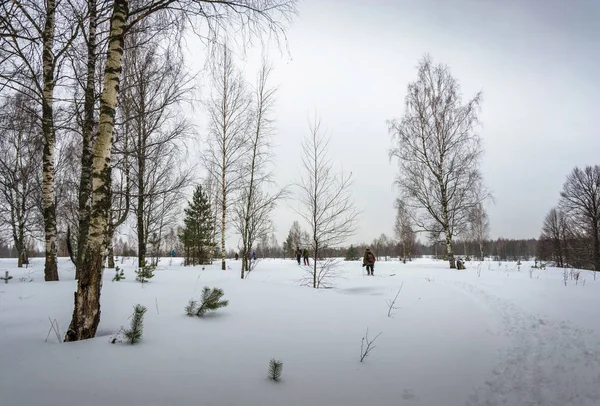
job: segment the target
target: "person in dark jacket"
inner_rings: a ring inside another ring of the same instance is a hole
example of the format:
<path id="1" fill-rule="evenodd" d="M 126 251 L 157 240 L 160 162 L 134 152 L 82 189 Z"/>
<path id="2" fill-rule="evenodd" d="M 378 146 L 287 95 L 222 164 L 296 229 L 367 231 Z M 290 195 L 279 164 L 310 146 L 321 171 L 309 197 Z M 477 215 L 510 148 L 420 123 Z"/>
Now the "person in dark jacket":
<path id="1" fill-rule="evenodd" d="M 310 266 L 309 259 L 309 252 L 307 248 L 305 248 L 303 252 L 303 259 L 304 265 L 309 266 Z"/>
<path id="2" fill-rule="evenodd" d="M 367 272 L 369 276 L 373 276 L 374 269 L 375 257 L 374 255 L 369 248 L 366 248 L 365 253 L 363 259 L 363 265 L 361 266 L 365 267 L 366 265 Z"/>
<path id="3" fill-rule="evenodd" d="M 301 262 L 302 252 L 298 246 L 296 249 L 296 256 L 298 264 L 299 265 L 301 265 Z"/>

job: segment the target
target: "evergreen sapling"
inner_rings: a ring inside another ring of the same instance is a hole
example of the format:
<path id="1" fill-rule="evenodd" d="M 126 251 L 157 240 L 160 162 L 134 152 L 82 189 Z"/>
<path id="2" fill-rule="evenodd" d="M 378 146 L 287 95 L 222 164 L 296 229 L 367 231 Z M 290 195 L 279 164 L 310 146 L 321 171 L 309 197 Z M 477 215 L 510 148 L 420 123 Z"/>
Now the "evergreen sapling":
<path id="1" fill-rule="evenodd" d="M 116 281 L 120 281 L 127 278 L 124 275 L 124 271 L 117 266 L 115 270 L 116 270 L 116 273 L 112 280 L 113 282 Z"/>
<path id="2" fill-rule="evenodd" d="M 137 281 L 143 283 L 149 282 L 147 281 L 155 275 L 153 273 L 156 267 L 153 265 L 146 265 L 146 263 L 144 260 L 142 268 L 139 269 L 135 271 L 137 275 L 136 280 Z"/>
<path id="3" fill-rule="evenodd" d="M 144 315 L 147 309 L 146 307 L 139 304 L 134 306 L 134 312 L 132 316 L 131 321 L 130 329 L 124 331 L 124 334 L 130 344 L 134 344 L 138 343 L 141 339 L 143 332 L 143 321 Z"/>
<path id="4" fill-rule="evenodd" d="M 275 359 L 271 359 L 270 361 L 269 368 L 268 377 L 275 382 L 279 382 L 281 378 L 281 375 L 283 366 L 283 362 Z"/>
<path id="5" fill-rule="evenodd" d="M 219 288 L 211 288 L 204 286 L 201 299 L 199 303 L 195 300 L 191 299 L 185 308 L 186 314 L 201 317 L 205 315 L 209 311 L 215 311 L 220 308 L 228 306 L 228 300 L 220 300 L 224 294 L 223 290 Z"/>
<path id="6" fill-rule="evenodd" d="M 185 305 L 185 311 L 188 316 L 194 316 L 197 308 L 198 302 L 192 299 L 191 298 L 186 307 Z"/>
<path id="7" fill-rule="evenodd" d="M 4 280 L 6 285 L 7 283 L 8 285 L 9 280 L 14 279 L 12 278 L 14 277 L 9 275 L 9 271 L 5 271 L 5 275 L 4 277 L 0 277 L 0 279 Z"/>

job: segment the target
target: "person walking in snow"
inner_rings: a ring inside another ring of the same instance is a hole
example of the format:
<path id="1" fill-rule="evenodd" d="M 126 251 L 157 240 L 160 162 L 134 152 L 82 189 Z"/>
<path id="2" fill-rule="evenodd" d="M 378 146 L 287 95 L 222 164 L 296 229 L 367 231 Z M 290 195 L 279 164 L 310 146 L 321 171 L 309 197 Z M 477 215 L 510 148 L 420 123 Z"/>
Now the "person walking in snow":
<path id="1" fill-rule="evenodd" d="M 303 259 L 304 265 L 309 266 L 310 266 L 309 259 L 309 252 L 307 248 L 305 248 L 303 252 Z"/>
<path id="2" fill-rule="evenodd" d="M 369 276 L 373 276 L 374 269 L 375 257 L 374 255 L 369 248 L 366 248 L 365 253 L 363 259 L 363 265 L 361 266 L 365 267 L 366 265 L 367 272 Z"/>
<path id="3" fill-rule="evenodd" d="M 256 254 L 254 250 L 252 253 L 252 260 L 256 261 Z"/>
<path id="4" fill-rule="evenodd" d="M 301 262 L 302 252 L 298 246 L 296 249 L 296 256 L 298 264 L 299 265 L 301 265 Z"/>

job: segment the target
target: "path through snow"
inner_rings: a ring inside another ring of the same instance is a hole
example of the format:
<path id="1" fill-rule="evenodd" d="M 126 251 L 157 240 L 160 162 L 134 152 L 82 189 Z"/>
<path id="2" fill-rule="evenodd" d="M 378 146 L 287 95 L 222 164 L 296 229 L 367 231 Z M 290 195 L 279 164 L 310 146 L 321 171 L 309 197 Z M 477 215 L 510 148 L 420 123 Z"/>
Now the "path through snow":
<path id="1" fill-rule="evenodd" d="M 493 406 L 500 405 L 523 406 L 591 406 L 600 404 L 600 354 L 597 349 L 600 348 L 600 340 L 592 330 L 583 330 L 565 321 L 556 322 L 538 317 L 508 301 L 469 283 L 459 282 L 449 282 L 450 285 L 461 289 L 496 313 L 504 331 L 510 339 L 510 346 L 500 354 L 498 363 L 492 370 L 484 385 L 474 389 L 467 402 L 466 406 Z"/>

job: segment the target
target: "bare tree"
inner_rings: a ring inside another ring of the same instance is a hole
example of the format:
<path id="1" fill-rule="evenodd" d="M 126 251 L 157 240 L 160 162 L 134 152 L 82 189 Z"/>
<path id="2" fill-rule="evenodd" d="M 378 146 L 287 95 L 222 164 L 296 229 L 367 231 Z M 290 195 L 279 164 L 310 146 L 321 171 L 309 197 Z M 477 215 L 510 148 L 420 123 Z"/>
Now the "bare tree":
<path id="1" fill-rule="evenodd" d="M 41 114 L 37 116 L 40 121 L 43 136 L 42 167 L 42 203 L 45 237 L 45 262 L 44 273 L 46 281 L 58 281 L 58 271 L 56 259 L 57 245 L 57 237 L 54 172 L 56 134 L 55 119 L 55 90 L 60 80 L 61 68 L 66 52 L 79 32 L 78 17 L 72 3 L 53 0 L 40 1 L 34 0 L 16 0 L 0 3 L 0 81 L 0 88 L 7 88 L 30 98 L 32 103 L 40 106 Z"/>
<path id="2" fill-rule="evenodd" d="M 453 237 L 462 231 L 467 225 L 470 210 L 490 195 L 483 190 L 479 166 L 482 150 L 481 139 L 474 129 L 478 122 L 477 111 L 481 103 L 481 94 L 463 104 L 458 83 L 446 65 L 435 65 L 427 55 L 419 63 L 418 81 L 409 84 L 405 104 L 405 113 L 403 119 L 390 122 L 389 129 L 396 143 L 390 152 L 391 157 L 398 159 L 400 173 L 397 181 L 407 207 L 412 208 L 413 219 L 418 227 L 429 232 L 445 234 L 446 253 L 451 269 L 456 267 L 453 248 Z"/>
<path id="3" fill-rule="evenodd" d="M 276 34 L 285 34 L 285 28 L 277 18 L 288 18 L 295 10 L 295 1 L 281 2 L 273 0 L 247 0 L 211 2 L 207 1 L 197 1 L 189 2 L 169 0 L 140 1 L 130 10 L 129 0 L 113 0 L 112 7 L 108 43 L 103 78 L 103 87 L 100 99 L 100 112 L 97 138 L 95 142 L 92 166 L 92 188 L 93 192 L 91 208 L 90 226 L 82 268 L 85 269 L 78 282 L 73 315 L 65 340 L 74 341 L 94 337 L 100 320 L 100 297 L 103 269 L 102 265 L 109 219 L 110 199 L 110 186 L 109 171 L 115 120 L 115 114 L 121 77 L 125 32 L 141 21 L 163 11 L 173 17 L 187 18 L 193 15 L 198 16 L 208 23 L 212 41 L 218 43 L 220 36 L 219 28 L 226 31 L 228 28 L 237 29 L 239 33 L 260 34 L 265 31 Z M 176 24 L 179 20 L 163 18 L 155 22 L 169 25 L 170 20 Z"/>
<path id="4" fill-rule="evenodd" d="M 406 263 L 407 257 L 412 259 L 412 254 L 416 237 L 413 227 L 412 219 L 408 209 L 402 200 L 397 199 L 395 204 L 396 210 L 396 217 L 394 231 L 397 238 L 400 244 L 403 261 L 403 263 Z"/>
<path id="5" fill-rule="evenodd" d="M 557 267 L 566 267 L 566 256 L 567 224 L 567 220 L 565 214 L 561 211 L 553 207 L 545 217 L 542 229 L 542 234 L 539 239 L 550 242 L 550 251 Z"/>
<path id="6" fill-rule="evenodd" d="M 250 100 L 243 77 L 240 72 L 236 70 L 230 49 L 225 45 L 215 67 L 213 81 L 213 94 L 207 105 L 210 121 L 209 145 L 204 158 L 204 162 L 208 170 L 218 187 L 218 201 L 220 209 L 221 255 L 221 264 L 222 270 L 226 270 L 226 259 L 225 246 L 228 212 L 235 203 L 236 193 L 240 191 L 245 155 L 248 151 L 248 136 Z"/>
<path id="7" fill-rule="evenodd" d="M 469 233 L 474 240 L 478 242 L 479 248 L 480 260 L 484 261 L 484 243 L 489 237 L 489 219 L 486 211 L 481 202 L 472 208 L 469 214 Z"/>
<path id="8" fill-rule="evenodd" d="M 299 200 L 302 208 L 299 213 L 309 226 L 310 244 L 313 257 L 312 284 L 313 288 L 320 287 L 322 278 L 318 275 L 327 275 L 326 270 L 333 264 L 328 261 L 323 261 L 319 265 L 320 253 L 325 248 L 342 244 L 355 233 L 355 225 L 359 212 L 354 208 L 351 192 L 352 181 L 351 174 L 335 173 L 332 162 L 328 154 L 329 138 L 323 135 L 319 118 L 310 124 L 310 135 L 306 137 L 302 144 L 303 155 L 302 160 L 302 168 L 303 172 L 298 186 L 300 190 Z"/>
<path id="9" fill-rule="evenodd" d="M 272 110 L 275 99 L 276 88 L 270 88 L 268 82 L 273 68 L 267 61 L 263 60 L 254 91 L 250 120 L 252 132 L 247 139 L 248 150 L 244 155 L 245 161 L 242 166 L 241 195 L 235 210 L 237 231 L 241 234 L 242 238 L 241 261 L 242 259 L 241 279 L 250 270 L 248 266 L 249 262 L 248 255 L 257 239 L 261 237 L 267 237 L 273 228 L 271 217 L 278 201 L 287 195 L 287 190 L 281 189 L 269 194 L 268 187 L 275 187 L 272 177 L 272 172 L 267 169 L 270 162 L 270 141 L 273 134 L 273 121 L 271 117 Z"/>
<path id="10" fill-rule="evenodd" d="M 181 169 L 183 140 L 190 135 L 191 129 L 189 124 L 179 113 L 180 104 L 186 101 L 191 91 L 191 77 L 187 74 L 183 60 L 173 45 L 167 42 L 160 36 L 144 27 L 144 23 L 140 23 L 136 30 L 130 33 L 125 42 L 124 65 L 121 108 L 118 115 L 123 121 L 120 126 L 124 127 L 123 136 L 127 137 L 128 149 L 122 152 L 125 156 L 124 163 L 130 165 L 134 211 L 136 218 L 135 226 L 138 238 L 138 267 L 144 266 L 149 238 L 153 236 L 154 246 L 160 246 L 160 240 L 165 226 L 172 225 L 169 221 L 177 208 L 184 188 L 189 184 L 191 172 L 185 169 Z"/>
<path id="11" fill-rule="evenodd" d="M 600 165 L 587 166 L 583 169 L 576 167 L 573 170 L 568 176 L 564 184 L 559 205 L 562 210 L 567 213 L 572 220 L 573 231 L 583 236 L 587 236 L 590 240 L 589 249 L 591 253 L 591 267 L 596 271 L 600 271 Z"/>
<path id="12" fill-rule="evenodd" d="M 40 235 L 43 230 L 38 227 L 40 214 L 38 204 L 40 196 L 39 191 L 40 180 L 39 164 L 41 157 L 42 138 L 40 128 L 36 125 L 35 114 L 29 110 L 29 100 L 23 94 L 18 93 L 6 98 L 0 109 L 0 165 L 0 224 L 10 230 L 14 246 L 18 255 L 18 267 L 22 267 L 24 263 L 28 263 L 27 252 L 27 239 Z"/>

